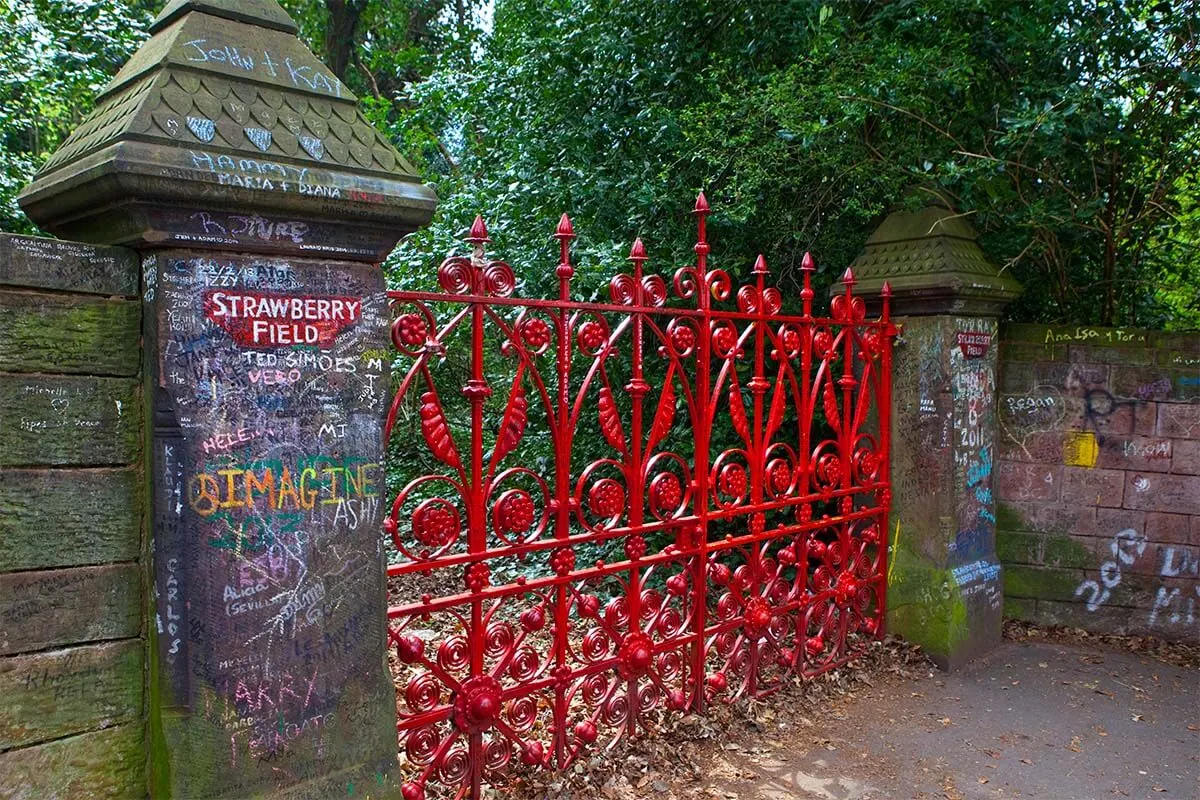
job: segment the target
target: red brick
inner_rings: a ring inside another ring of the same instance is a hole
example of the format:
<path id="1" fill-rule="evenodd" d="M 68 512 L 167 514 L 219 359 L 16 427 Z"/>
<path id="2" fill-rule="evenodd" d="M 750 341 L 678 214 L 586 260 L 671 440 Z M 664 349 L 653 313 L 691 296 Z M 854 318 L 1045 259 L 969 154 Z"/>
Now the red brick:
<path id="1" fill-rule="evenodd" d="M 1056 502 L 1003 502 L 1004 510 L 1012 512 L 1020 518 L 1020 526 L 1015 529 L 1056 534 L 1070 533 L 1084 535 L 1096 535 L 1096 516 L 1094 507 L 1087 507 Z"/>
<path id="2" fill-rule="evenodd" d="M 1083 602 L 1063 602 L 1038 600 L 1034 621 L 1046 625 L 1064 626 L 1083 629 L 1096 633 L 1148 633 L 1152 632 L 1145 626 L 1145 614 L 1131 614 L 1131 609 L 1105 603 L 1093 611 L 1089 611 Z"/>
<path id="3" fill-rule="evenodd" d="M 1135 566 L 1141 566 L 1141 561 L 1150 562 L 1149 574 L 1167 579 L 1176 579 L 1196 581 L 1200 576 L 1200 548 L 1177 544 L 1157 544 L 1148 546 L 1144 556 Z"/>
<path id="4" fill-rule="evenodd" d="M 1008 393 L 1021 394 L 1031 390 L 1034 384 L 1034 365 L 1027 362 L 1006 361 L 1000 360 L 997 383 L 997 387 L 999 391 Z"/>
<path id="5" fill-rule="evenodd" d="M 1178 401 L 1195 403 L 1200 401 L 1200 374 L 1194 370 L 1190 372 L 1173 372 L 1173 398 Z"/>
<path id="6" fill-rule="evenodd" d="M 1063 467 L 1062 502 L 1084 506 L 1121 507 L 1127 473 L 1119 470 L 1101 469 L 1081 467 Z"/>
<path id="7" fill-rule="evenodd" d="M 1191 516 L 1191 525 L 1189 539 L 1189 544 L 1195 546 L 1200 546 L 1200 514 Z"/>
<path id="8" fill-rule="evenodd" d="M 1173 440 L 1173 455 L 1171 465 L 1171 472 L 1193 475 L 1200 475 L 1200 440 L 1188 439 Z"/>
<path id="9" fill-rule="evenodd" d="M 1192 521 L 1195 515 L 1154 512 L 1148 512 L 1146 516 L 1145 534 L 1149 541 L 1159 543 L 1188 544 L 1190 536 L 1189 531 L 1193 526 Z"/>
<path id="10" fill-rule="evenodd" d="M 1072 537 L 1072 542 L 1087 549 L 1091 554 L 1091 561 L 1084 567 L 1090 569 L 1099 569 L 1107 562 L 1113 562 L 1122 574 L 1136 574 L 1150 577 L 1157 575 L 1154 545 L 1150 544 L 1143 535 L 1132 526 L 1113 528 L 1111 533 L 1104 537 L 1085 538 L 1076 536 Z M 1134 535 L 1128 535 L 1130 530 L 1134 531 Z"/>
<path id="11" fill-rule="evenodd" d="M 1133 538 L 1122 537 L 1119 541 L 1115 533 L 1104 538 L 1073 535 L 1067 539 L 1045 538 L 1043 548 L 1044 561 L 1049 566 L 1064 568 L 1076 567 L 1091 571 L 1099 569 L 1106 561 L 1119 561 L 1121 572 L 1155 575 L 1155 550 L 1139 535 Z"/>
<path id="12" fill-rule="evenodd" d="M 1054 341 L 1054 335 L 1066 332 L 1067 328 L 1060 326 L 1053 327 L 1037 323 L 1022 323 L 1006 322 L 1001 325 L 1000 336 L 1002 337 L 1001 348 L 1012 342 L 1024 342 L 1045 345 L 1047 352 L 1052 348 L 1051 342 Z M 1065 352 L 1065 344 L 1061 347 Z"/>
<path id="13" fill-rule="evenodd" d="M 1158 405 L 1156 425 L 1156 435 L 1164 437 L 1183 439 L 1200 439 L 1200 404 L 1162 403 Z"/>
<path id="14" fill-rule="evenodd" d="M 996 478 L 996 488 L 997 498 L 1001 500 L 1057 500 L 1060 496 L 1062 466 L 1048 465 L 1028 463 L 1017 463 L 1001 461 L 998 466 Z"/>
<path id="15" fill-rule="evenodd" d="M 1185 358 L 1191 355 L 1190 363 L 1200 368 L 1200 336 L 1193 332 L 1152 332 L 1151 337 L 1153 346 L 1160 351 L 1172 357 L 1177 356 Z"/>
<path id="16" fill-rule="evenodd" d="M 1131 432 L 1136 435 L 1145 436 L 1157 436 L 1158 402 L 1139 403 L 1132 407 L 1133 423 Z"/>
<path id="17" fill-rule="evenodd" d="M 1066 388 L 1067 390 L 1097 388 L 1105 386 L 1108 382 L 1109 370 L 1107 365 L 1072 363 L 1064 361 L 1040 362 L 1035 367 L 1035 377 L 1038 384 L 1052 385 Z"/>
<path id="18" fill-rule="evenodd" d="M 998 435 L 999 445 L 999 457 L 1003 460 L 1055 464 L 1061 464 L 1063 453 L 1064 433 L 1057 431 L 1028 433 L 1007 428 L 1002 424 Z"/>
<path id="19" fill-rule="evenodd" d="M 1163 400 L 1171 395 L 1173 388 L 1172 376 L 1160 367 L 1122 367 L 1112 367 L 1108 388 L 1116 397 L 1143 400 Z"/>
<path id="20" fill-rule="evenodd" d="M 1095 432 L 1099 436 L 1154 435 L 1156 418 L 1151 409 L 1155 404 L 1133 399 L 1116 397 L 1104 387 L 1086 390 L 1078 390 L 1079 402 L 1078 422 L 1074 427 Z M 1076 419 L 1068 413 L 1068 422 Z"/>
<path id="21" fill-rule="evenodd" d="M 1141 535 L 1147 535 L 1148 516 L 1147 512 L 1118 508 L 1101 508 L 1096 510 L 1096 529 L 1099 535 L 1114 536 L 1117 532 L 1131 528 Z"/>
<path id="22" fill-rule="evenodd" d="M 1110 437 L 1106 436 L 1101 438 L 1097 466 L 1105 468 L 1142 471 L 1165 472 L 1171 470 L 1172 464 L 1173 440 L 1169 439 L 1137 436 Z"/>
<path id="23" fill-rule="evenodd" d="M 1155 473 L 1130 472 L 1125 474 L 1126 478 L 1124 508 L 1189 514 L 1200 513 L 1200 476 L 1174 475 Z"/>
<path id="24" fill-rule="evenodd" d="M 1000 394 L 997 398 L 997 415 L 1001 425 L 1006 429 L 1019 434 L 1060 429 L 1068 416 L 1074 419 L 1082 408 L 1082 401 L 1066 395 L 1059 389 L 1053 386 L 1038 386 L 1028 391 Z"/>
<path id="25" fill-rule="evenodd" d="M 1019 342 L 1001 343 L 1000 359 L 1005 362 L 1019 361 L 1024 362 L 1032 362 L 1065 360 L 1067 353 L 1067 349 L 1065 345 L 1052 346 L 1048 345 L 1038 345 Z"/>
<path id="26" fill-rule="evenodd" d="M 1085 362 L 1090 365 L 1097 364 L 1150 365 L 1154 360 L 1154 354 L 1150 350 L 1142 348 L 1131 348 L 1121 349 L 1105 346 L 1073 345 L 1068 346 L 1069 360 L 1073 362 Z"/>
<path id="27" fill-rule="evenodd" d="M 1086 404 L 1082 394 L 1066 394 L 1063 399 L 1066 411 L 1056 429 L 1065 431 L 1091 429 L 1086 412 Z"/>

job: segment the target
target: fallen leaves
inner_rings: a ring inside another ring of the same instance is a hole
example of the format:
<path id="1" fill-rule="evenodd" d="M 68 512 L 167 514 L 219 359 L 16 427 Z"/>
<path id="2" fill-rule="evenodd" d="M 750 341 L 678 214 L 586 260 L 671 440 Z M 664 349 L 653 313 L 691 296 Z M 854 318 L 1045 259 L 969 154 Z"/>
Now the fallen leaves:
<path id="1" fill-rule="evenodd" d="M 846 717 L 840 706 L 880 683 L 880 676 L 897 676 L 904 680 L 920 679 L 930 674 L 931 664 L 920 648 L 890 637 L 871 646 L 856 662 L 844 668 L 832 670 L 814 679 L 787 685 L 767 701 L 735 705 L 713 704 L 704 715 L 691 714 L 681 717 L 661 712 L 647 730 L 640 728 L 636 738 L 624 739 L 564 773 L 515 769 L 497 796 L 510 800 L 543 800 L 547 798 L 581 800 L 741 800 L 754 792 L 751 787 L 762 779 L 764 765 L 802 753 L 807 745 L 816 751 L 838 751 L 845 743 L 821 736 L 823 720 Z M 814 734 L 800 738 L 799 730 Z"/>
<path id="2" fill-rule="evenodd" d="M 1200 668 L 1200 645 L 1163 640 L 1156 637 L 1088 632 L 1080 628 L 1064 627 L 1044 627 L 1016 620 L 1006 620 L 1004 624 L 1004 637 L 1016 641 L 1036 640 L 1070 644 L 1103 645 L 1114 649 L 1146 654 L 1163 662 L 1188 669 Z M 1082 663 L 1097 664 L 1104 663 L 1103 656 L 1088 654 L 1080 657 Z"/>

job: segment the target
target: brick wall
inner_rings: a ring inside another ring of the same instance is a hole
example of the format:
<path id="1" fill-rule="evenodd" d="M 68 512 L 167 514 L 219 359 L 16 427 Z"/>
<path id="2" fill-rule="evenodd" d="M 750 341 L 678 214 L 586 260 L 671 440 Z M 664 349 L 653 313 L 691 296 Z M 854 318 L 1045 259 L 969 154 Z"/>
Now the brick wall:
<path id="1" fill-rule="evenodd" d="M 1011 325 L 1001 332 L 996 491 L 998 503 L 997 550 L 1003 564 L 1006 616 L 1101 631 L 1151 633 L 1171 639 L 1200 640 L 1200 334 L 1168 334 L 1136 329 Z"/>
<path id="2" fill-rule="evenodd" d="M 141 312 L 135 254 L 122 250 L 0 233 L 0 798 L 124 798 L 145 796 L 143 700 L 144 683 L 143 584 L 140 562 L 144 490 L 139 461 L 142 419 L 139 381 Z"/>

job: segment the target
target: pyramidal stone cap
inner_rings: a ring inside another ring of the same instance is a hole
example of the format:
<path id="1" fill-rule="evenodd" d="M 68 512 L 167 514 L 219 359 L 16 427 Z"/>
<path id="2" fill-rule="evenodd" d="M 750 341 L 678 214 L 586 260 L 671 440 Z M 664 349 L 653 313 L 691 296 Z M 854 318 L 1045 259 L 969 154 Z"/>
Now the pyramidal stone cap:
<path id="1" fill-rule="evenodd" d="M 178 246 L 327 255 L 380 262 L 402 236 L 428 223 L 437 204 L 436 194 L 420 182 L 415 170 L 360 112 L 355 95 L 296 37 L 297 25 L 274 0 L 172 0 L 154 21 L 149 38 L 98 97 L 95 109 L 50 158 L 19 199 L 28 216 L 45 229 L 64 238 L 137 247 Z"/>
<path id="2" fill-rule="evenodd" d="M 850 266 L 857 279 L 856 294 L 868 298 L 880 296 L 885 283 L 891 284 L 891 309 L 895 315 L 963 314 L 997 316 L 1023 289 L 1018 281 L 1002 273 L 988 258 L 977 242 L 977 234 L 966 218 L 941 205 L 930 205 L 915 211 L 898 211 L 888 216 L 867 241 L 864 250 Z"/>

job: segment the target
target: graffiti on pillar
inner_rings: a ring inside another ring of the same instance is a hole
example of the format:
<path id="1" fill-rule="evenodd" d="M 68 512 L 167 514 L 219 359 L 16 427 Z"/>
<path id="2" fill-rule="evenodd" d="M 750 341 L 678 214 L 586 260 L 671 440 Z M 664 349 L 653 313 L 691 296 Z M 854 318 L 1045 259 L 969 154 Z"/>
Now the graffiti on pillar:
<path id="1" fill-rule="evenodd" d="M 389 387 L 381 351 L 387 344 L 386 298 L 379 268 L 363 265 L 249 257 L 222 257 L 167 253 L 154 257 L 145 272 L 155 276 L 161 409 L 156 420 L 159 461 L 155 591 L 157 600 L 160 655 L 173 679 L 166 683 L 174 698 L 226 732 L 229 773 L 247 793 L 277 779 L 272 768 L 297 753 L 296 766 L 313 770 L 328 753 L 338 725 L 349 726 L 341 700 L 345 688 L 373 668 L 383 682 L 384 626 L 372 591 L 383 592 L 379 557 L 383 483 L 381 421 Z"/>
<path id="2" fill-rule="evenodd" d="M 989 346 L 996 332 L 995 320 L 957 318 L 954 344 L 949 351 L 952 396 L 953 447 L 958 503 L 956 511 L 957 533 L 950 543 L 951 561 L 957 565 L 969 564 L 973 557 L 990 552 L 995 522 L 995 503 L 992 494 L 992 480 L 994 453 L 993 431 L 995 427 L 995 375 L 994 358 L 988 358 Z M 981 568 L 968 572 L 983 582 L 995 582 L 993 571 Z"/>

